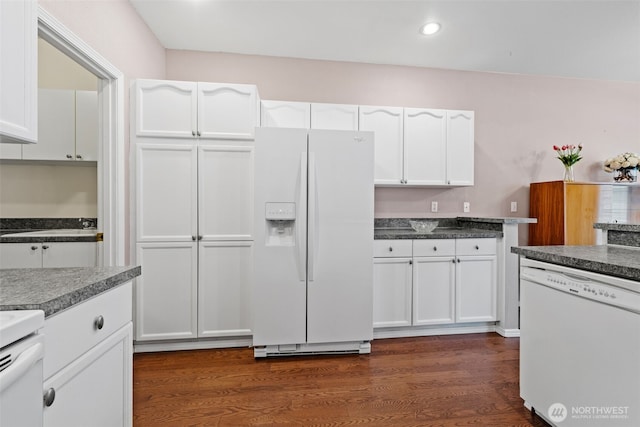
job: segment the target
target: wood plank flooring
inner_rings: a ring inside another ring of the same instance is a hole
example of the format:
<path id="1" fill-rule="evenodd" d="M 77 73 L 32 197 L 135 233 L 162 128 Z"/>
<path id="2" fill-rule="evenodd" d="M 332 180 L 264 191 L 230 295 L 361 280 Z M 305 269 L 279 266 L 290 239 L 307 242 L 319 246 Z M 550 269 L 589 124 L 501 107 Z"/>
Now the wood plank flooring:
<path id="1" fill-rule="evenodd" d="M 519 339 L 490 334 L 460 335 L 374 340 L 371 355 L 316 356 L 254 359 L 252 349 L 227 349 L 135 354 L 134 359 L 134 426 L 458 426 L 547 426 L 540 418 L 533 418 L 520 399 L 518 381 Z"/>

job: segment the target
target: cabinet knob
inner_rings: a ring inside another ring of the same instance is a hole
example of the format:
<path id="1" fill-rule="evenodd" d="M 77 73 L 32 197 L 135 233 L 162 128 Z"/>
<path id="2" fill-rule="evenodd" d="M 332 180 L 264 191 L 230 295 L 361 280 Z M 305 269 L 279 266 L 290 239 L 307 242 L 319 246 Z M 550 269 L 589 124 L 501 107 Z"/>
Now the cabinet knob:
<path id="1" fill-rule="evenodd" d="M 66 157 L 67 159 L 71 159 L 74 157 L 70 154 L 67 154 Z"/>
<path id="2" fill-rule="evenodd" d="M 437 246 L 434 246 L 433 249 L 435 251 L 437 251 Z"/>
<path id="3" fill-rule="evenodd" d="M 201 136 L 201 132 L 199 130 L 197 133 L 198 138 L 199 137 Z"/>
<path id="4" fill-rule="evenodd" d="M 101 330 L 104 326 L 104 317 L 101 315 L 100 315 L 95 319 L 94 324 L 94 326 L 96 330 Z"/>
<path id="5" fill-rule="evenodd" d="M 192 136 L 196 137 L 194 136 L 196 136 L 196 131 L 192 131 Z"/>
<path id="6" fill-rule="evenodd" d="M 82 159 L 82 155 L 78 155 L 80 154 L 76 155 L 76 159 L 80 159 L 81 160 Z"/>
<path id="7" fill-rule="evenodd" d="M 193 241 L 197 240 L 196 239 L 196 236 L 194 235 L 191 236 Z"/>
<path id="8" fill-rule="evenodd" d="M 460 263 L 461 262 L 460 259 L 457 259 L 457 263 Z"/>
<path id="9" fill-rule="evenodd" d="M 389 252 L 392 252 L 393 251 L 393 247 L 389 247 Z"/>
<path id="10" fill-rule="evenodd" d="M 475 248 L 477 250 L 479 250 L 479 245 L 476 245 Z"/>
<path id="11" fill-rule="evenodd" d="M 202 235 L 198 235 L 198 240 L 202 240 L 203 238 L 203 236 Z"/>
<path id="12" fill-rule="evenodd" d="M 46 407 L 50 407 L 53 403 L 55 399 L 55 390 L 54 388 L 50 388 L 44 393 L 43 398 L 43 402 Z"/>
<path id="13" fill-rule="evenodd" d="M 38 246 L 31 246 L 31 248 L 30 249 L 34 251 L 38 249 Z"/>
<path id="14" fill-rule="evenodd" d="M 41 247 L 45 250 L 49 248 L 49 246 L 48 245 L 44 245 Z"/>
<path id="15" fill-rule="evenodd" d="M 413 260 L 409 260 L 409 265 L 412 265 L 413 264 Z"/>
<path id="16" fill-rule="evenodd" d="M 454 259 L 452 259 L 452 263 L 454 263 L 455 265 L 456 261 L 455 259 Z"/>

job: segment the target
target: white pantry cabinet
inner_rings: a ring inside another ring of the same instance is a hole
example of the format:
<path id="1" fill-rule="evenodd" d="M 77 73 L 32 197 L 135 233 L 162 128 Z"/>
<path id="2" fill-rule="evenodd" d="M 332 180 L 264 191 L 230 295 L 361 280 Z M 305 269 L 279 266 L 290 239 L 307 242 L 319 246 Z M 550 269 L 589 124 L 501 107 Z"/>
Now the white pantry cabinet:
<path id="1" fill-rule="evenodd" d="M 265 127 L 302 128 L 306 129 L 310 128 L 311 118 L 311 107 L 310 103 L 286 101 L 278 101 L 264 100 L 260 102 L 261 127 Z"/>
<path id="2" fill-rule="evenodd" d="M 48 242 L 44 243 L 4 243 L 0 244 L 0 268 L 40 268 L 63 267 L 93 267 L 97 265 L 97 244 L 94 242 Z"/>
<path id="3" fill-rule="evenodd" d="M 81 91 L 50 89 L 39 89 L 38 94 L 38 125 L 40 138 L 38 144 L 24 145 L 22 152 L 22 160 L 98 161 L 98 99 L 96 91 Z"/>
<path id="4" fill-rule="evenodd" d="M 132 292 L 131 281 L 45 319 L 44 331 L 46 354 L 44 361 L 44 423 L 44 427 L 73 426 L 123 427 L 132 425 L 132 326 L 131 318 L 132 308 Z"/>
<path id="5" fill-rule="evenodd" d="M 346 130 L 357 131 L 359 126 L 358 121 L 359 110 L 357 105 L 339 104 L 315 103 L 311 103 L 311 129 L 340 130 Z"/>
<path id="6" fill-rule="evenodd" d="M 135 116 L 135 135 L 139 137 L 227 139 L 236 140 L 252 140 L 254 136 L 254 129 L 258 124 L 258 93 L 255 85 L 155 80 L 137 80 L 133 89 L 135 92 L 132 97 L 135 103 L 131 111 Z"/>
<path id="7" fill-rule="evenodd" d="M 38 6 L 36 0 L 24 0 L 20 1 L 0 1 L 0 142 L 7 141 L 35 143 L 38 139 L 37 112 L 37 69 Z"/>
<path id="8" fill-rule="evenodd" d="M 359 106 L 359 130 L 366 131 L 373 131 L 375 135 L 375 168 L 374 172 L 375 184 L 382 185 L 397 185 L 405 183 L 403 167 L 403 119 L 403 107 L 389 107 Z"/>
<path id="9" fill-rule="evenodd" d="M 145 341 L 250 335 L 250 299 L 253 228 L 253 147 L 248 145 L 233 145 L 230 140 L 219 143 L 202 142 L 185 144 L 165 143 L 149 143 L 137 141 L 136 146 L 136 217 L 137 261 L 146 273 L 136 280 L 136 341 Z"/>

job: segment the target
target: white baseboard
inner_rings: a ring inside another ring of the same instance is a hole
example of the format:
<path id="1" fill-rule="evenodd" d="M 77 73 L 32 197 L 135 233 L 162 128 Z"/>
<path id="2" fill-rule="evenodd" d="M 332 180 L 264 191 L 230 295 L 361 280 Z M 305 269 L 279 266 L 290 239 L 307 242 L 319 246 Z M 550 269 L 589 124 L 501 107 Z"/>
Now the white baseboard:
<path id="1" fill-rule="evenodd" d="M 496 328 L 495 324 L 472 324 L 474 325 L 462 326 L 458 325 L 448 326 L 436 326 L 414 327 L 390 328 L 384 328 L 374 329 L 374 339 L 395 338 L 406 337 L 425 336 L 444 335 L 459 334 L 478 333 L 495 332 Z"/>
<path id="2" fill-rule="evenodd" d="M 497 326 L 496 329 L 496 333 L 497 333 L 506 338 L 519 337 L 520 337 L 520 329 L 505 329 L 501 327 Z"/>
<path id="3" fill-rule="evenodd" d="M 223 348 L 252 347 L 252 337 L 242 338 L 226 339 L 204 340 L 167 341 L 159 342 L 134 342 L 134 353 L 169 351 L 208 349 Z"/>

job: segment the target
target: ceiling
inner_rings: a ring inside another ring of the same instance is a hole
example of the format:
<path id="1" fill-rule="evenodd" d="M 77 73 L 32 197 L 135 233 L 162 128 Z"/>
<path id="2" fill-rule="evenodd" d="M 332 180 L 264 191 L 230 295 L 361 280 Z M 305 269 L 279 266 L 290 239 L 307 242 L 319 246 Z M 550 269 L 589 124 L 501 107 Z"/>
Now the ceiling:
<path id="1" fill-rule="evenodd" d="M 409 0 L 129 0 L 166 49 L 190 50 L 399 65 L 465 70 L 630 81 L 640 82 L 640 0 L 439 0 L 431 1 Z M 433 36 L 419 35 L 419 27 L 427 21 L 439 21 L 442 26 L 441 31 Z"/>

